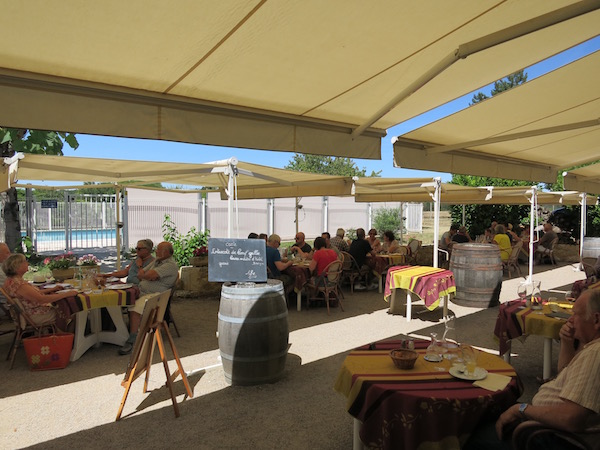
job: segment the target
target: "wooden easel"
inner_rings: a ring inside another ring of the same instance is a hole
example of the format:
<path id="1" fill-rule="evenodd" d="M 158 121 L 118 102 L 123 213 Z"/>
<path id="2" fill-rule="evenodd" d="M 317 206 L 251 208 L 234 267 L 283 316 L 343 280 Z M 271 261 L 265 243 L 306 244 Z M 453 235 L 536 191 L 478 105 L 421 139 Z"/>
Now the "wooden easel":
<path id="1" fill-rule="evenodd" d="M 148 299 L 141 319 L 140 328 L 123 382 L 121 384 L 126 388 L 118 410 L 116 421 L 120 420 L 123 409 L 132 384 L 145 370 L 146 374 L 143 389 L 144 393 L 148 392 L 148 383 L 155 342 L 158 346 L 166 377 L 166 384 L 170 393 L 176 417 L 179 417 L 179 410 L 173 389 L 173 382 L 180 374 L 189 397 L 194 397 L 184 371 L 172 337 L 169 331 L 168 326 L 164 321 L 164 314 L 170 295 L 170 291 L 166 291 Z M 163 340 L 161 330 L 165 332 L 178 367 L 173 374 L 170 373 Z"/>

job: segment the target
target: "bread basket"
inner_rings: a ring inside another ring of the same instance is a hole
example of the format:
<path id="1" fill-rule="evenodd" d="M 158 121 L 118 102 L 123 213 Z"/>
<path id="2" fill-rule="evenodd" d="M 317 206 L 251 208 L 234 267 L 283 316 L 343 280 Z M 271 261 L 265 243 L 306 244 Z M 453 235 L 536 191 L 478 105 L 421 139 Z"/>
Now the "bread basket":
<path id="1" fill-rule="evenodd" d="M 415 363 L 418 358 L 418 354 L 416 351 L 407 349 L 395 349 L 390 351 L 390 356 L 394 363 L 397 368 L 405 370 L 411 369 L 414 367 Z"/>

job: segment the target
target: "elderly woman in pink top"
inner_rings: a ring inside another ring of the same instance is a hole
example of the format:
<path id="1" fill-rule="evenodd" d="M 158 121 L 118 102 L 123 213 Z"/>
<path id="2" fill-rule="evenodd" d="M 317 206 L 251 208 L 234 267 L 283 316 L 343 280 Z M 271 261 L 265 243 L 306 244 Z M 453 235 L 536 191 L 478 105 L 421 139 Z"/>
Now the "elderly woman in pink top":
<path id="1" fill-rule="evenodd" d="M 65 298 L 77 295 L 79 293 L 75 290 L 62 291 L 58 293 L 62 288 L 58 286 L 48 289 L 40 289 L 30 284 L 22 277 L 28 270 L 28 263 L 24 255 L 20 254 L 13 254 L 3 263 L 2 268 L 7 277 L 3 287 L 7 294 L 20 300 L 26 312 L 32 319 L 36 323 L 42 323 L 56 318 L 56 326 L 62 330 L 67 330 L 67 323 L 70 317 L 68 312 L 57 308 L 51 304 Z"/>

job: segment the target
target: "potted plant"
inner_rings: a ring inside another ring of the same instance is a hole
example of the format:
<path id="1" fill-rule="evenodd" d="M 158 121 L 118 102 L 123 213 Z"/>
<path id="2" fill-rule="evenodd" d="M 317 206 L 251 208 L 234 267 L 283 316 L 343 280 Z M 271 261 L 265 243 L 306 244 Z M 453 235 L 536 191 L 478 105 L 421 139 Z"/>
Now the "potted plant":
<path id="1" fill-rule="evenodd" d="M 82 256 L 78 259 L 77 264 L 80 268 L 80 271 L 84 274 L 95 271 L 97 272 L 99 264 L 99 260 L 92 254 L 87 254 Z"/>
<path id="2" fill-rule="evenodd" d="M 208 249 L 205 245 L 197 248 L 193 252 L 193 256 L 189 260 L 191 265 L 195 267 L 208 266 Z"/>
<path id="3" fill-rule="evenodd" d="M 56 281 L 63 281 L 67 279 L 73 278 L 74 274 L 74 270 L 75 256 L 70 252 L 65 254 L 54 257 L 49 257 L 44 260 L 44 264 L 51 270 L 52 274 Z"/>

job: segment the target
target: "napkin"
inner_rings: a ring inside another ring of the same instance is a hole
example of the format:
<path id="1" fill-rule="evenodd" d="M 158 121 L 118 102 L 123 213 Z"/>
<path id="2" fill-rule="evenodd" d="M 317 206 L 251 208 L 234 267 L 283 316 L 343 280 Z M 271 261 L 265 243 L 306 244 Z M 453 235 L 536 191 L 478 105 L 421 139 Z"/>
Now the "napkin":
<path id="1" fill-rule="evenodd" d="M 486 378 L 482 380 L 475 381 L 472 385 L 479 387 L 492 391 L 496 391 L 503 390 L 508 384 L 511 380 L 511 377 L 505 375 L 490 373 L 488 373 Z"/>

